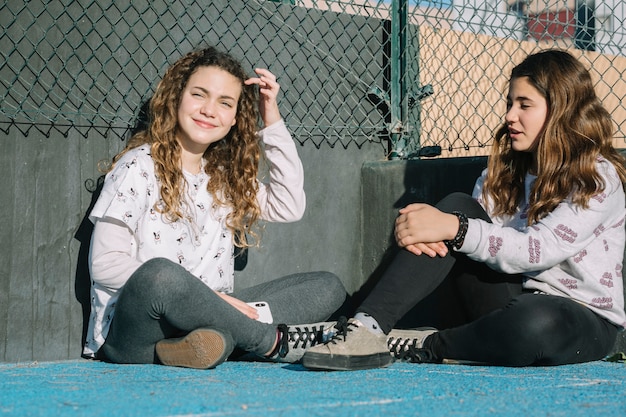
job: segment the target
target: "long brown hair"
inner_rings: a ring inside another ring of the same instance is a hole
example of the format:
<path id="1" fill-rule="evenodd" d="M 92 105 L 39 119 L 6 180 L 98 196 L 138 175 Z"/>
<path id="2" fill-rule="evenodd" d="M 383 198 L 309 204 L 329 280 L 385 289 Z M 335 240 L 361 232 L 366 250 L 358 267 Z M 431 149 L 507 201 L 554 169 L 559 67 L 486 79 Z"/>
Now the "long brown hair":
<path id="1" fill-rule="evenodd" d="M 626 182 L 626 171 L 623 158 L 612 145 L 613 132 L 614 128 L 611 117 L 596 95 L 591 77 L 586 68 L 569 53 L 561 50 L 547 50 L 529 56 L 512 70 L 510 81 L 524 76 L 547 101 L 548 113 L 543 129 L 535 144 L 535 152 L 519 152 L 512 149 L 506 122 L 496 131 L 488 164 L 488 173 L 483 192 L 483 198 L 492 202 L 494 215 L 511 215 L 515 213 L 524 194 L 524 178 L 535 161 L 537 178 L 531 190 L 529 198 L 528 224 L 533 224 L 555 209 L 557 205 L 569 197 L 576 206 L 587 208 L 590 198 L 605 189 L 606 185 L 596 168 L 597 158 L 602 156 L 614 165 L 623 183 Z"/>
<path id="2" fill-rule="evenodd" d="M 257 234 L 250 227 L 259 221 L 260 211 L 256 198 L 258 189 L 257 174 L 261 151 L 257 136 L 259 125 L 257 92 L 253 86 L 245 86 L 244 81 L 248 78 L 241 64 L 232 56 L 213 47 L 208 47 L 187 54 L 174 63 L 165 73 L 149 103 L 149 119 L 147 129 L 132 136 L 126 148 L 113 159 L 113 164 L 127 151 L 144 144 L 151 144 L 151 154 L 160 183 L 160 194 L 163 204 L 154 208 L 172 221 L 185 218 L 184 201 L 184 188 L 186 183 L 183 176 L 181 160 L 181 148 L 176 138 L 178 126 L 177 114 L 182 94 L 191 75 L 200 67 L 216 67 L 229 73 L 241 81 L 242 91 L 237 106 L 236 123 L 225 138 L 210 145 L 202 156 L 206 160 L 205 171 L 210 177 L 207 188 L 217 203 L 232 209 L 226 220 L 226 224 L 233 234 L 235 245 L 242 247 L 251 246 L 245 233 L 255 238 Z"/>

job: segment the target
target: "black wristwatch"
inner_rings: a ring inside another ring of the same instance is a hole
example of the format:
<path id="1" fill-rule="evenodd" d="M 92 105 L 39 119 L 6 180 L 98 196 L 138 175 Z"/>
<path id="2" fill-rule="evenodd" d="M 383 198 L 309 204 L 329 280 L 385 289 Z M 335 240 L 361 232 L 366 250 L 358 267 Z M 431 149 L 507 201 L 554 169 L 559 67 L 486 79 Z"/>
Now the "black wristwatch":
<path id="1" fill-rule="evenodd" d="M 455 215 L 459 221 L 459 227 L 456 236 L 451 240 L 444 241 L 447 246 L 457 250 L 460 249 L 463 244 L 468 228 L 468 220 L 467 216 L 463 213 L 454 210 L 451 214 Z"/>

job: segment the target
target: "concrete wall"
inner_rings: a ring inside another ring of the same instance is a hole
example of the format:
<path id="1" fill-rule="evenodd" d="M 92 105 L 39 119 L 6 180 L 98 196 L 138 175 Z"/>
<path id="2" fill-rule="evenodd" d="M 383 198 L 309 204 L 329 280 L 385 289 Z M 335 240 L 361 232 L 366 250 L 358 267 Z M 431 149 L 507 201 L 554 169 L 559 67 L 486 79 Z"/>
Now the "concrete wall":
<path id="1" fill-rule="evenodd" d="M 0 234 L 4 243 L 0 256 L 0 362 L 43 361 L 80 357 L 83 314 L 87 312 L 89 278 L 84 263 L 91 224 L 81 224 L 90 204 L 91 194 L 86 186 L 98 178 L 97 161 L 107 158 L 123 145 L 117 138 L 104 140 L 100 137 L 83 138 L 80 134 L 43 136 L 34 133 L 26 137 L 13 130 L 8 134 L 0 134 L 3 151 L 0 155 L 0 177 L 7 181 L 0 191 L 1 210 Z M 362 238 L 360 234 L 361 166 L 365 161 L 383 158 L 379 145 L 339 149 L 318 148 L 304 144 L 299 150 L 305 169 L 308 204 L 305 216 L 300 222 L 289 224 L 268 224 L 265 228 L 261 248 L 250 250 L 246 269 L 236 274 L 237 285 L 247 286 L 294 272 L 314 270 L 329 270 L 341 276 L 348 288 L 353 291 L 362 279 L 359 264 Z"/>
<path id="2" fill-rule="evenodd" d="M 0 155 L 0 175 L 7 182 L 0 190 L 1 211 L 0 234 L 4 243 L 0 256 L 0 360 L 8 361 L 60 359 L 77 356 L 82 326 L 82 314 L 75 290 L 75 277 L 79 243 L 74 237 L 90 199 L 85 183 L 97 177 L 96 162 L 121 145 L 119 140 L 108 142 L 97 136 L 84 138 L 78 134 L 65 137 L 60 134 L 48 137 L 35 133 L 25 136 L 13 129 L 0 135 L 3 151 Z"/>

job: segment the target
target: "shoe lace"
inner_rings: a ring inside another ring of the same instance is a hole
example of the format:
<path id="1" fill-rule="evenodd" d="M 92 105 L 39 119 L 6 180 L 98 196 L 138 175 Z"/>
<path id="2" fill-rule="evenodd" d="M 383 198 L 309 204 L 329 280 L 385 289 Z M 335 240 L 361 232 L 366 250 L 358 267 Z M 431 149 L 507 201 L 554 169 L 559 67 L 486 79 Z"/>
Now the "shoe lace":
<path id="1" fill-rule="evenodd" d="M 422 348 L 418 348 L 413 344 L 411 345 L 406 345 L 401 351 L 397 352 L 393 352 L 396 359 L 400 361 L 408 362 L 413 363 L 432 363 L 436 361 L 432 353 L 429 349 Z"/>
<path id="2" fill-rule="evenodd" d="M 305 349 L 316 345 L 320 343 L 324 342 L 324 325 L 302 326 L 288 326 L 284 324 L 277 325 L 280 335 L 277 348 L 278 357 L 285 358 L 291 349 Z"/>
<path id="3" fill-rule="evenodd" d="M 293 344 L 294 349 L 300 348 L 305 349 L 317 345 L 323 341 L 324 325 L 320 325 L 318 326 L 293 326 L 288 329 L 288 344 Z"/>
<path id="4" fill-rule="evenodd" d="M 280 358 L 285 358 L 289 351 L 288 338 L 288 327 L 284 324 L 279 324 L 277 327 L 279 335 L 277 346 L 275 349 L 276 352 Z M 274 356 L 273 352 L 270 356 Z"/>
<path id="5" fill-rule="evenodd" d="M 417 349 L 417 340 L 413 338 L 414 339 L 408 338 L 388 338 L 388 348 L 392 355 L 396 358 L 400 358 L 404 353 L 410 349 Z"/>
<path id="6" fill-rule="evenodd" d="M 334 327 L 337 330 L 330 339 L 324 342 L 324 344 L 333 343 L 331 344 L 336 344 L 338 340 L 344 342 L 346 339 L 349 332 L 351 332 L 353 327 L 357 327 L 357 325 L 351 322 L 349 322 L 345 316 L 341 316 L 338 320 Z"/>

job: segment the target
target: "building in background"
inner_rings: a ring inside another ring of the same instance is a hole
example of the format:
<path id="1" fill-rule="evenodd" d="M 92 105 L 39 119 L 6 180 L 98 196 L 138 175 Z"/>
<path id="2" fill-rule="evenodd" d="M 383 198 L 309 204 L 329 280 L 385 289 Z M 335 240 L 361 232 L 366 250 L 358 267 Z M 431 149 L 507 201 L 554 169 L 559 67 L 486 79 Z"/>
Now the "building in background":
<path id="1" fill-rule="evenodd" d="M 618 0 L 606 0 L 602 1 L 586 0 L 571 0 L 561 1 L 539 0 L 516 0 L 507 2 L 507 12 L 517 15 L 522 27 L 522 40 L 533 40 L 539 42 L 555 43 L 567 47 L 573 46 L 582 50 L 596 51 L 605 54 L 626 56 L 626 5 L 624 1 Z"/>
<path id="2" fill-rule="evenodd" d="M 441 29 L 451 28 L 455 30 L 510 39 L 533 41 L 586 50 L 595 51 L 605 54 L 626 56 L 626 2 L 621 0 L 435 0 L 408 0 L 410 22 L 414 24 L 427 24 Z M 388 20 L 391 13 L 392 0 L 362 0 L 340 1 L 318 0 L 292 0 L 291 4 L 323 10 L 331 10 L 336 12 L 369 16 Z"/>

